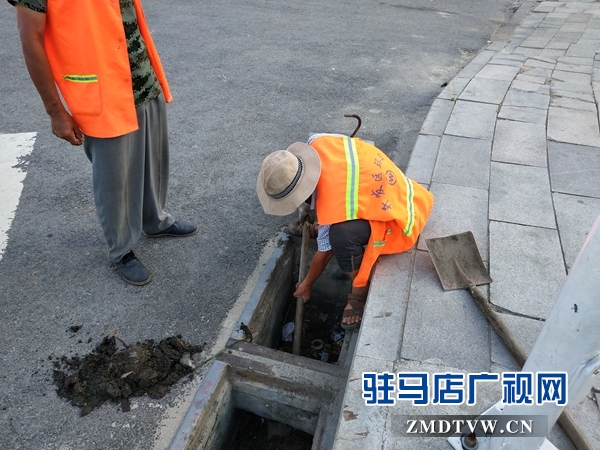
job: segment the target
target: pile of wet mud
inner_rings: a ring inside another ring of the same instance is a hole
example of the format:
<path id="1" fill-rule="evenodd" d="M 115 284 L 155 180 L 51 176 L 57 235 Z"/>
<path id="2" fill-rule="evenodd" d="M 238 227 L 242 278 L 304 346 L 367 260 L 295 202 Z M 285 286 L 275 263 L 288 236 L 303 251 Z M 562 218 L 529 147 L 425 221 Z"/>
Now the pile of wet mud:
<path id="1" fill-rule="evenodd" d="M 60 397 L 69 400 L 73 406 L 81 407 L 81 415 L 86 415 L 106 401 L 110 401 L 121 405 L 122 410 L 126 412 L 130 410 L 130 398 L 138 396 L 148 396 L 155 399 L 163 398 L 175 383 L 185 376 L 193 376 L 194 366 L 192 359 L 193 355 L 202 351 L 204 347 L 191 345 L 182 340 L 181 336 L 175 336 L 164 339 L 157 343 L 151 339 L 134 345 L 128 345 L 119 340 L 122 348 L 118 349 L 116 336 L 106 336 L 92 352 L 82 357 L 76 356 L 69 358 L 65 356 L 54 362 L 54 383 L 57 387 L 57 392 Z"/>

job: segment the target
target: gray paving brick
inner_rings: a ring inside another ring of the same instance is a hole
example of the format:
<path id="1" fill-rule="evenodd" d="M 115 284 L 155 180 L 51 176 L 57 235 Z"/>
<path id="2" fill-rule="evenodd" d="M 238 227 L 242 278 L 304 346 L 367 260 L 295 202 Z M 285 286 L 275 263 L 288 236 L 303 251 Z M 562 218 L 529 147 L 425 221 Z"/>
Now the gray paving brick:
<path id="1" fill-rule="evenodd" d="M 491 141 L 485 140 L 467 138 L 445 135 L 442 139 L 432 181 L 476 188 L 487 189 L 489 182 L 489 168 L 491 153 Z"/>
<path id="2" fill-rule="evenodd" d="M 418 250 L 411 285 L 411 290 L 404 335 L 401 348 L 401 358 L 422 361 L 434 359 L 442 361 L 446 364 L 464 370 L 485 371 L 489 368 L 490 354 L 488 339 L 489 328 L 485 318 L 478 310 L 469 293 L 465 290 L 443 291 L 429 254 Z"/>
<path id="3" fill-rule="evenodd" d="M 542 51 L 540 46 L 540 48 L 534 48 L 519 46 L 514 50 L 514 54 L 515 53 L 527 56 L 536 56 L 541 54 L 543 50 Z"/>
<path id="4" fill-rule="evenodd" d="M 550 91 L 550 86 L 547 84 L 534 83 L 525 79 L 516 79 L 511 85 L 511 90 L 519 90 L 528 92 L 532 92 L 549 95 Z"/>
<path id="5" fill-rule="evenodd" d="M 529 47 L 537 49 L 542 49 L 546 47 L 547 45 L 551 40 L 553 36 L 548 36 L 544 37 L 530 37 L 522 42 L 521 45 L 523 47 Z"/>
<path id="6" fill-rule="evenodd" d="M 600 198 L 600 148 L 580 146 L 553 142 L 548 142 L 548 155 L 550 170 L 550 177 L 553 192 L 559 192 L 569 194 L 580 195 Z"/>
<path id="7" fill-rule="evenodd" d="M 471 78 L 462 78 L 457 76 L 451 80 L 438 97 L 438 99 L 450 99 L 455 100 L 469 82 Z"/>
<path id="8" fill-rule="evenodd" d="M 592 90 L 590 83 L 585 84 L 577 83 L 565 82 L 558 80 L 553 79 L 550 84 L 551 90 L 553 91 L 557 90 L 564 91 L 568 91 L 587 94 L 592 95 Z M 583 76 L 589 76 L 588 74 Z"/>
<path id="9" fill-rule="evenodd" d="M 526 82 L 532 84 L 545 85 L 549 83 L 549 77 L 543 77 L 526 74 L 520 74 L 516 77 L 515 81 L 521 81 Z M 521 88 L 516 88 L 519 89 L 523 89 Z M 514 85 L 513 83 L 513 87 L 515 87 Z M 526 90 L 528 89 L 524 89 L 522 90 Z"/>
<path id="10" fill-rule="evenodd" d="M 552 96 L 556 98 L 557 97 L 562 97 L 576 99 L 590 103 L 594 102 L 594 98 L 592 93 L 586 93 L 571 91 L 556 89 L 552 89 Z"/>
<path id="11" fill-rule="evenodd" d="M 546 124 L 547 111 L 543 109 L 515 106 L 511 106 L 503 105 L 497 118 L 540 124 Z"/>
<path id="12" fill-rule="evenodd" d="M 556 230 L 492 221 L 490 225 L 490 274 L 493 281 L 490 285 L 490 301 L 511 311 L 537 317 L 546 318 L 550 311 L 563 284 L 566 276 L 558 234 Z M 511 318 L 506 317 L 505 322 L 510 324 Z"/>
<path id="13" fill-rule="evenodd" d="M 553 39 L 548 43 L 547 48 L 552 49 L 556 49 L 567 50 L 571 44 L 561 39 Z"/>
<path id="14" fill-rule="evenodd" d="M 437 136 L 432 136 L 420 135 L 415 143 L 406 172 L 406 176 L 422 184 L 428 184 L 430 183 L 438 153 L 439 145 L 441 141 L 441 137 Z"/>
<path id="15" fill-rule="evenodd" d="M 555 59 L 557 58 L 565 55 L 565 50 L 557 49 L 544 49 L 539 52 L 540 57 L 541 56 Z"/>
<path id="16" fill-rule="evenodd" d="M 592 102 L 588 102 L 577 99 L 570 98 L 566 97 L 551 97 L 550 106 L 581 110 L 596 112 L 596 104 Z"/>
<path id="17" fill-rule="evenodd" d="M 451 135 L 481 139 L 492 139 L 494 131 L 497 109 L 496 105 L 459 100 L 456 103 L 447 126 L 445 133 Z M 531 94 L 535 96 L 541 94 Z"/>
<path id="18" fill-rule="evenodd" d="M 509 89 L 504 101 L 503 105 L 516 106 L 533 107 L 546 110 L 549 104 L 549 95 L 540 93 L 523 91 L 516 89 Z"/>
<path id="19" fill-rule="evenodd" d="M 454 101 L 443 99 L 436 99 L 433 103 L 421 129 L 422 134 L 441 136 L 445 129 L 452 110 L 454 106 Z"/>
<path id="20" fill-rule="evenodd" d="M 496 133 L 493 141 L 492 160 L 495 161 L 541 167 L 547 167 L 546 132 L 546 128 L 544 124 L 537 124 L 502 120 L 498 120 L 496 126 Z"/>
<path id="21" fill-rule="evenodd" d="M 561 32 L 581 32 L 585 31 L 586 27 L 586 23 L 574 22 L 566 22 L 560 29 Z"/>
<path id="22" fill-rule="evenodd" d="M 397 357 L 405 322 L 409 288 L 409 277 L 413 263 L 415 250 L 398 254 L 380 256 L 373 277 L 361 328 L 360 344 L 356 349 L 355 355 L 393 362 Z"/>
<path id="23" fill-rule="evenodd" d="M 546 78 L 550 77 L 552 73 L 551 69 L 536 67 L 523 66 L 522 75 L 526 75 Z"/>
<path id="24" fill-rule="evenodd" d="M 519 224 L 552 228 L 556 227 L 547 169 L 543 168 L 492 162 L 490 176 L 489 219 Z"/>
<path id="25" fill-rule="evenodd" d="M 553 193 L 554 204 L 561 243 L 566 263 L 567 269 L 571 268 L 586 239 L 589 232 L 600 214 L 600 198 L 595 198 L 580 196 L 569 195 L 558 193 Z"/>
<path id="26" fill-rule="evenodd" d="M 579 40 L 581 37 L 582 32 L 560 32 L 555 35 L 555 39 L 558 40 L 569 43 L 570 44 L 576 44 Z"/>
<path id="27" fill-rule="evenodd" d="M 598 49 L 597 45 L 592 45 L 572 44 L 566 52 L 565 56 L 582 57 L 593 57 Z"/>
<path id="28" fill-rule="evenodd" d="M 428 250 L 423 240 L 431 238 L 439 237 L 471 231 L 478 246 L 482 258 L 487 261 L 488 257 L 488 190 L 440 183 L 432 183 L 430 190 L 434 196 L 434 208 L 422 233 L 418 245 L 419 250 Z"/>
<path id="29" fill-rule="evenodd" d="M 487 64 L 476 76 L 476 78 L 484 78 L 496 80 L 512 81 L 517 74 L 519 73 L 520 67 L 511 65 L 507 65 Z"/>
<path id="30" fill-rule="evenodd" d="M 482 78 L 473 78 L 459 96 L 459 99 L 464 100 L 468 100 L 486 103 L 497 104 L 501 103 L 510 85 L 510 81 L 497 80 Z"/>
<path id="31" fill-rule="evenodd" d="M 563 81 L 569 83 L 590 85 L 591 81 L 591 74 L 587 74 L 567 71 L 554 70 L 552 76 L 553 80 Z"/>
<path id="32" fill-rule="evenodd" d="M 563 62 L 558 62 L 556 65 L 556 70 L 576 72 L 583 73 L 592 73 L 592 65 L 587 65 L 575 64 Z"/>
<path id="33" fill-rule="evenodd" d="M 598 118 L 596 113 L 588 111 L 582 111 L 553 107 L 548 108 L 548 129 L 547 134 L 549 139 L 561 142 L 600 147 L 600 132 L 598 126 Z"/>
<path id="34" fill-rule="evenodd" d="M 472 78 L 484 67 L 494 54 L 496 52 L 486 50 L 481 52 L 464 68 L 459 72 L 457 76 L 463 78 Z"/>
<path id="35" fill-rule="evenodd" d="M 545 13 L 553 13 L 557 7 L 561 6 L 561 2 L 542 2 L 533 9 L 534 12 Z"/>

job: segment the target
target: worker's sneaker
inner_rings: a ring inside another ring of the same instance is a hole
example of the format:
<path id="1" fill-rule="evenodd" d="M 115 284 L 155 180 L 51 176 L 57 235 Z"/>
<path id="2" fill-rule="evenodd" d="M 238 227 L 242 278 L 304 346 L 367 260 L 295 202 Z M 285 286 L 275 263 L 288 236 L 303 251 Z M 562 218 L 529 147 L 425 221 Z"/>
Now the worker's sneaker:
<path id="1" fill-rule="evenodd" d="M 145 266 L 140 262 L 132 251 L 127 252 L 119 262 L 115 263 L 115 267 L 118 274 L 127 282 L 133 285 L 139 286 L 147 284 L 151 281 L 151 276 Z"/>
<path id="2" fill-rule="evenodd" d="M 195 235 L 198 231 L 198 227 L 190 222 L 183 220 L 179 220 L 174 222 L 171 226 L 159 233 L 153 234 L 144 233 L 145 236 L 149 238 L 153 238 L 170 236 L 175 237 L 183 237 Z"/>

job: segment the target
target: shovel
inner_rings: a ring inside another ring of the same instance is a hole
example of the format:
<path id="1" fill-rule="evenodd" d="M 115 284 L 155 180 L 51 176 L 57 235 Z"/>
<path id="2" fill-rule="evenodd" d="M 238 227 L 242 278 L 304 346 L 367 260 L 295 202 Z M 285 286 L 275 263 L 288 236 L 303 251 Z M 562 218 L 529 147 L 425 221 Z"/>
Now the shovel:
<path id="1" fill-rule="evenodd" d="M 470 293 L 483 314 L 504 343 L 518 365 L 522 368 L 527 358 L 526 353 L 507 326 L 498 317 L 491 304 L 476 286 L 493 282 L 482 260 L 472 233 L 471 231 L 439 238 L 424 239 L 444 291 L 466 288 Z M 567 412 L 564 410 L 557 421 L 578 450 L 592 450 L 591 446 Z"/>

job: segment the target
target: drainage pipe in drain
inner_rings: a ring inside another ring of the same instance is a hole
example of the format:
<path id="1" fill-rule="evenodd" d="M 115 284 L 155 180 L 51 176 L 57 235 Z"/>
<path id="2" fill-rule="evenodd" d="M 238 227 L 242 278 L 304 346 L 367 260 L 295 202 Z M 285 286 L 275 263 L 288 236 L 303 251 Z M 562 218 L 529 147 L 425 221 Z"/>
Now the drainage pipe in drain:
<path id="1" fill-rule="evenodd" d="M 299 273 L 298 282 L 300 283 L 306 277 L 307 271 L 308 248 L 310 237 L 310 220 L 304 220 L 303 225 L 301 249 L 299 265 Z M 297 297 L 296 302 L 295 325 L 293 339 L 293 348 L 292 350 L 294 355 L 300 355 L 303 320 L 304 304 L 304 297 Z"/>

